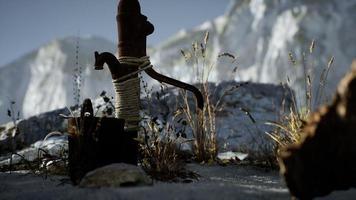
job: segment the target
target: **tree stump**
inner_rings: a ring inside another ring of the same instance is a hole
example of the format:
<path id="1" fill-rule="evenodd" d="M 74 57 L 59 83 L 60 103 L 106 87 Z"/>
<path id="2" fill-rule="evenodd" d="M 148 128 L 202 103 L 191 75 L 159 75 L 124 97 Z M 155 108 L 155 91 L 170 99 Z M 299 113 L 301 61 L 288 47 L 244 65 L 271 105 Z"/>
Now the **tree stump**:
<path id="1" fill-rule="evenodd" d="M 71 179 L 74 184 L 78 184 L 87 172 L 106 165 L 114 163 L 127 163 L 137 165 L 138 144 L 135 138 L 137 138 L 137 132 L 135 131 L 128 132 L 124 130 L 124 125 L 125 121 L 123 119 L 111 118 L 102 118 L 94 117 L 91 101 L 87 98 L 83 104 L 80 117 L 68 118 L 69 146 L 69 174 Z"/>

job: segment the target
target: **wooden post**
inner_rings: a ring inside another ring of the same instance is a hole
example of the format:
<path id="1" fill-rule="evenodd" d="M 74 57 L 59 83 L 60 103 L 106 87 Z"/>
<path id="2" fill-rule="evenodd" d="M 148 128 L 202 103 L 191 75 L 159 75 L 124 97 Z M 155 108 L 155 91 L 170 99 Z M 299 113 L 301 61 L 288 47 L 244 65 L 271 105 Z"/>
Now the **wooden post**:
<path id="1" fill-rule="evenodd" d="M 92 105 L 90 100 L 86 99 L 82 106 L 80 117 L 72 118 L 68 119 L 69 145 L 69 174 L 74 184 L 78 184 L 85 174 L 90 171 L 99 167 L 113 163 L 123 162 L 133 164 L 137 164 L 137 144 L 133 138 L 135 135 L 125 133 L 124 128 L 124 120 L 115 118 L 102 118 L 94 117 Z"/>

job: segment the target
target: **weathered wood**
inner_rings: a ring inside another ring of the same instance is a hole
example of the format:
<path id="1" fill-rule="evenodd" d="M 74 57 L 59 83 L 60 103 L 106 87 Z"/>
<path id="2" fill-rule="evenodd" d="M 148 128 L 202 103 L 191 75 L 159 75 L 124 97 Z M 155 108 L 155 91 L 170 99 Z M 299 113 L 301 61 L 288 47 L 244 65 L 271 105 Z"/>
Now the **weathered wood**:
<path id="1" fill-rule="evenodd" d="M 93 117 L 92 113 L 86 111 L 83 107 L 88 106 L 88 100 L 85 100 L 80 117 L 68 119 L 69 145 L 69 170 L 71 179 L 73 183 L 78 184 L 82 177 L 88 172 L 97 168 L 113 163 L 118 163 L 122 162 L 137 165 L 137 152 L 138 147 L 135 139 L 137 136 L 137 132 L 124 132 L 124 120 L 115 118 L 103 118 Z"/>

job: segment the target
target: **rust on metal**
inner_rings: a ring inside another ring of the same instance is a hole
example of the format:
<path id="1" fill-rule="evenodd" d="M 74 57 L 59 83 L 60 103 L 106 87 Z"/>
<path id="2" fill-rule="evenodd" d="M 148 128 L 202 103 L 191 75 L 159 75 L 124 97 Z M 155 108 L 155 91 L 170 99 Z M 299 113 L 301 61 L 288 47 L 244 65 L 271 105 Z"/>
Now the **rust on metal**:
<path id="1" fill-rule="evenodd" d="M 119 45 L 118 43 L 119 52 L 119 56 L 126 56 L 139 57 L 146 56 L 146 46 L 147 36 L 154 32 L 154 26 L 148 21 L 146 16 L 141 14 L 141 10 L 139 2 L 136 0 L 120 0 L 118 7 L 118 13 L 116 18 L 117 20 L 118 33 L 118 37 Z"/>
<path id="2" fill-rule="evenodd" d="M 141 9 L 138 0 L 120 0 L 118 7 L 117 21 L 118 33 L 118 49 L 119 57 L 124 57 L 126 56 L 139 58 L 147 55 L 146 50 L 147 36 L 153 33 L 155 27 L 148 21 L 146 16 L 141 14 Z M 114 55 L 108 52 L 101 53 L 95 52 L 95 69 L 99 70 L 103 69 L 104 63 L 107 63 L 113 79 L 115 80 L 128 74 L 133 73 L 138 70 L 138 67 L 130 66 L 119 62 Z M 150 76 L 157 81 L 166 83 L 192 92 L 196 97 L 198 108 L 202 109 L 204 104 L 203 97 L 200 91 L 196 87 L 168 77 L 158 73 L 153 68 L 149 68 L 144 71 Z M 137 73 L 131 76 L 119 81 L 124 81 L 138 75 Z"/>

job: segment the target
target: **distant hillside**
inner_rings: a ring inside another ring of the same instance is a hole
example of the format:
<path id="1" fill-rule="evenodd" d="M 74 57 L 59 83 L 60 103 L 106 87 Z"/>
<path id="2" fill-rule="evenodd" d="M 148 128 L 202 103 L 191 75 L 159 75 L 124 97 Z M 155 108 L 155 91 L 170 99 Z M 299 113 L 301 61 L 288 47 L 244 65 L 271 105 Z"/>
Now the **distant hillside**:
<path id="1" fill-rule="evenodd" d="M 210 31 L 209 55 L 206 60 L 208 64 L 214 63 L 220 53 L 225 52 L 231 53 L 237 56 L 237 64 L 225 59 L 219 59 L 211 75 L 211 80 L 218 81 L 229 79 L 232 69 L 238 66 L 237 80 L 251 80 L 256 82 L 275 83 L 286 82 L 288 76 L 295 90 L 300 91 L 304 89 L 303 53 L 305 53 L 305 67 L 312 72 L 312 80 L 318 83 L 321 72 L 327 64 L 331 56 L 335 57 L 326 88 L 326 95 L 331 95 L 342 76 L 348 71 L 352 61 L 356 56 L 356 0 L 312 0 L 298 0 L 294 1 L 286 0 L 236 0 L 231 2 L 230 7 L 225 14 L 218 18 L 203 24 L 192 30 L 182 30 L 171 38 L 157 47 L 155 51 L 151 56 L 154 62 L 161 72 L 187 81 L 192 80 L 193 71 L 191 66 L 187 65 L 179 50 L 191 49 L 191 44 L 196 41 L 202 42 L 206 31 Z M 310 55 L 309 47 L 313 40 L 316 40 L 314 52 Z M 290 51 L 297 62 L 294 67 L 289 60 Z"/>
<path id="2" fill-rule="evenodd" d="M 70 106 L 74 104 L 73 87 L 73 76 L 76 63 L 76 50 L 77 38 L 73 37 L 55 40 L 7 65 L 0 68 L 0 124 L 10 119 L 6 116 L 6 111 L 9 106 L 9 100 L 16 102 L 16 108 L 20 110 L 22 117 L 27 117 L 50 110 L 66 106 Z M 116 52 L 116 45 L 104 39 L 95 37 L 79 38 L 79 49 L 78 58 L 79 64 L 83 69 L 82 77 L 83 77 L 81 93 L 83 97 L 95 97 L 104 89 L 108 91 L 113 91 L 108 70 L 100 71 L 93 70 L 94 58 L 94 50 Z"/>

